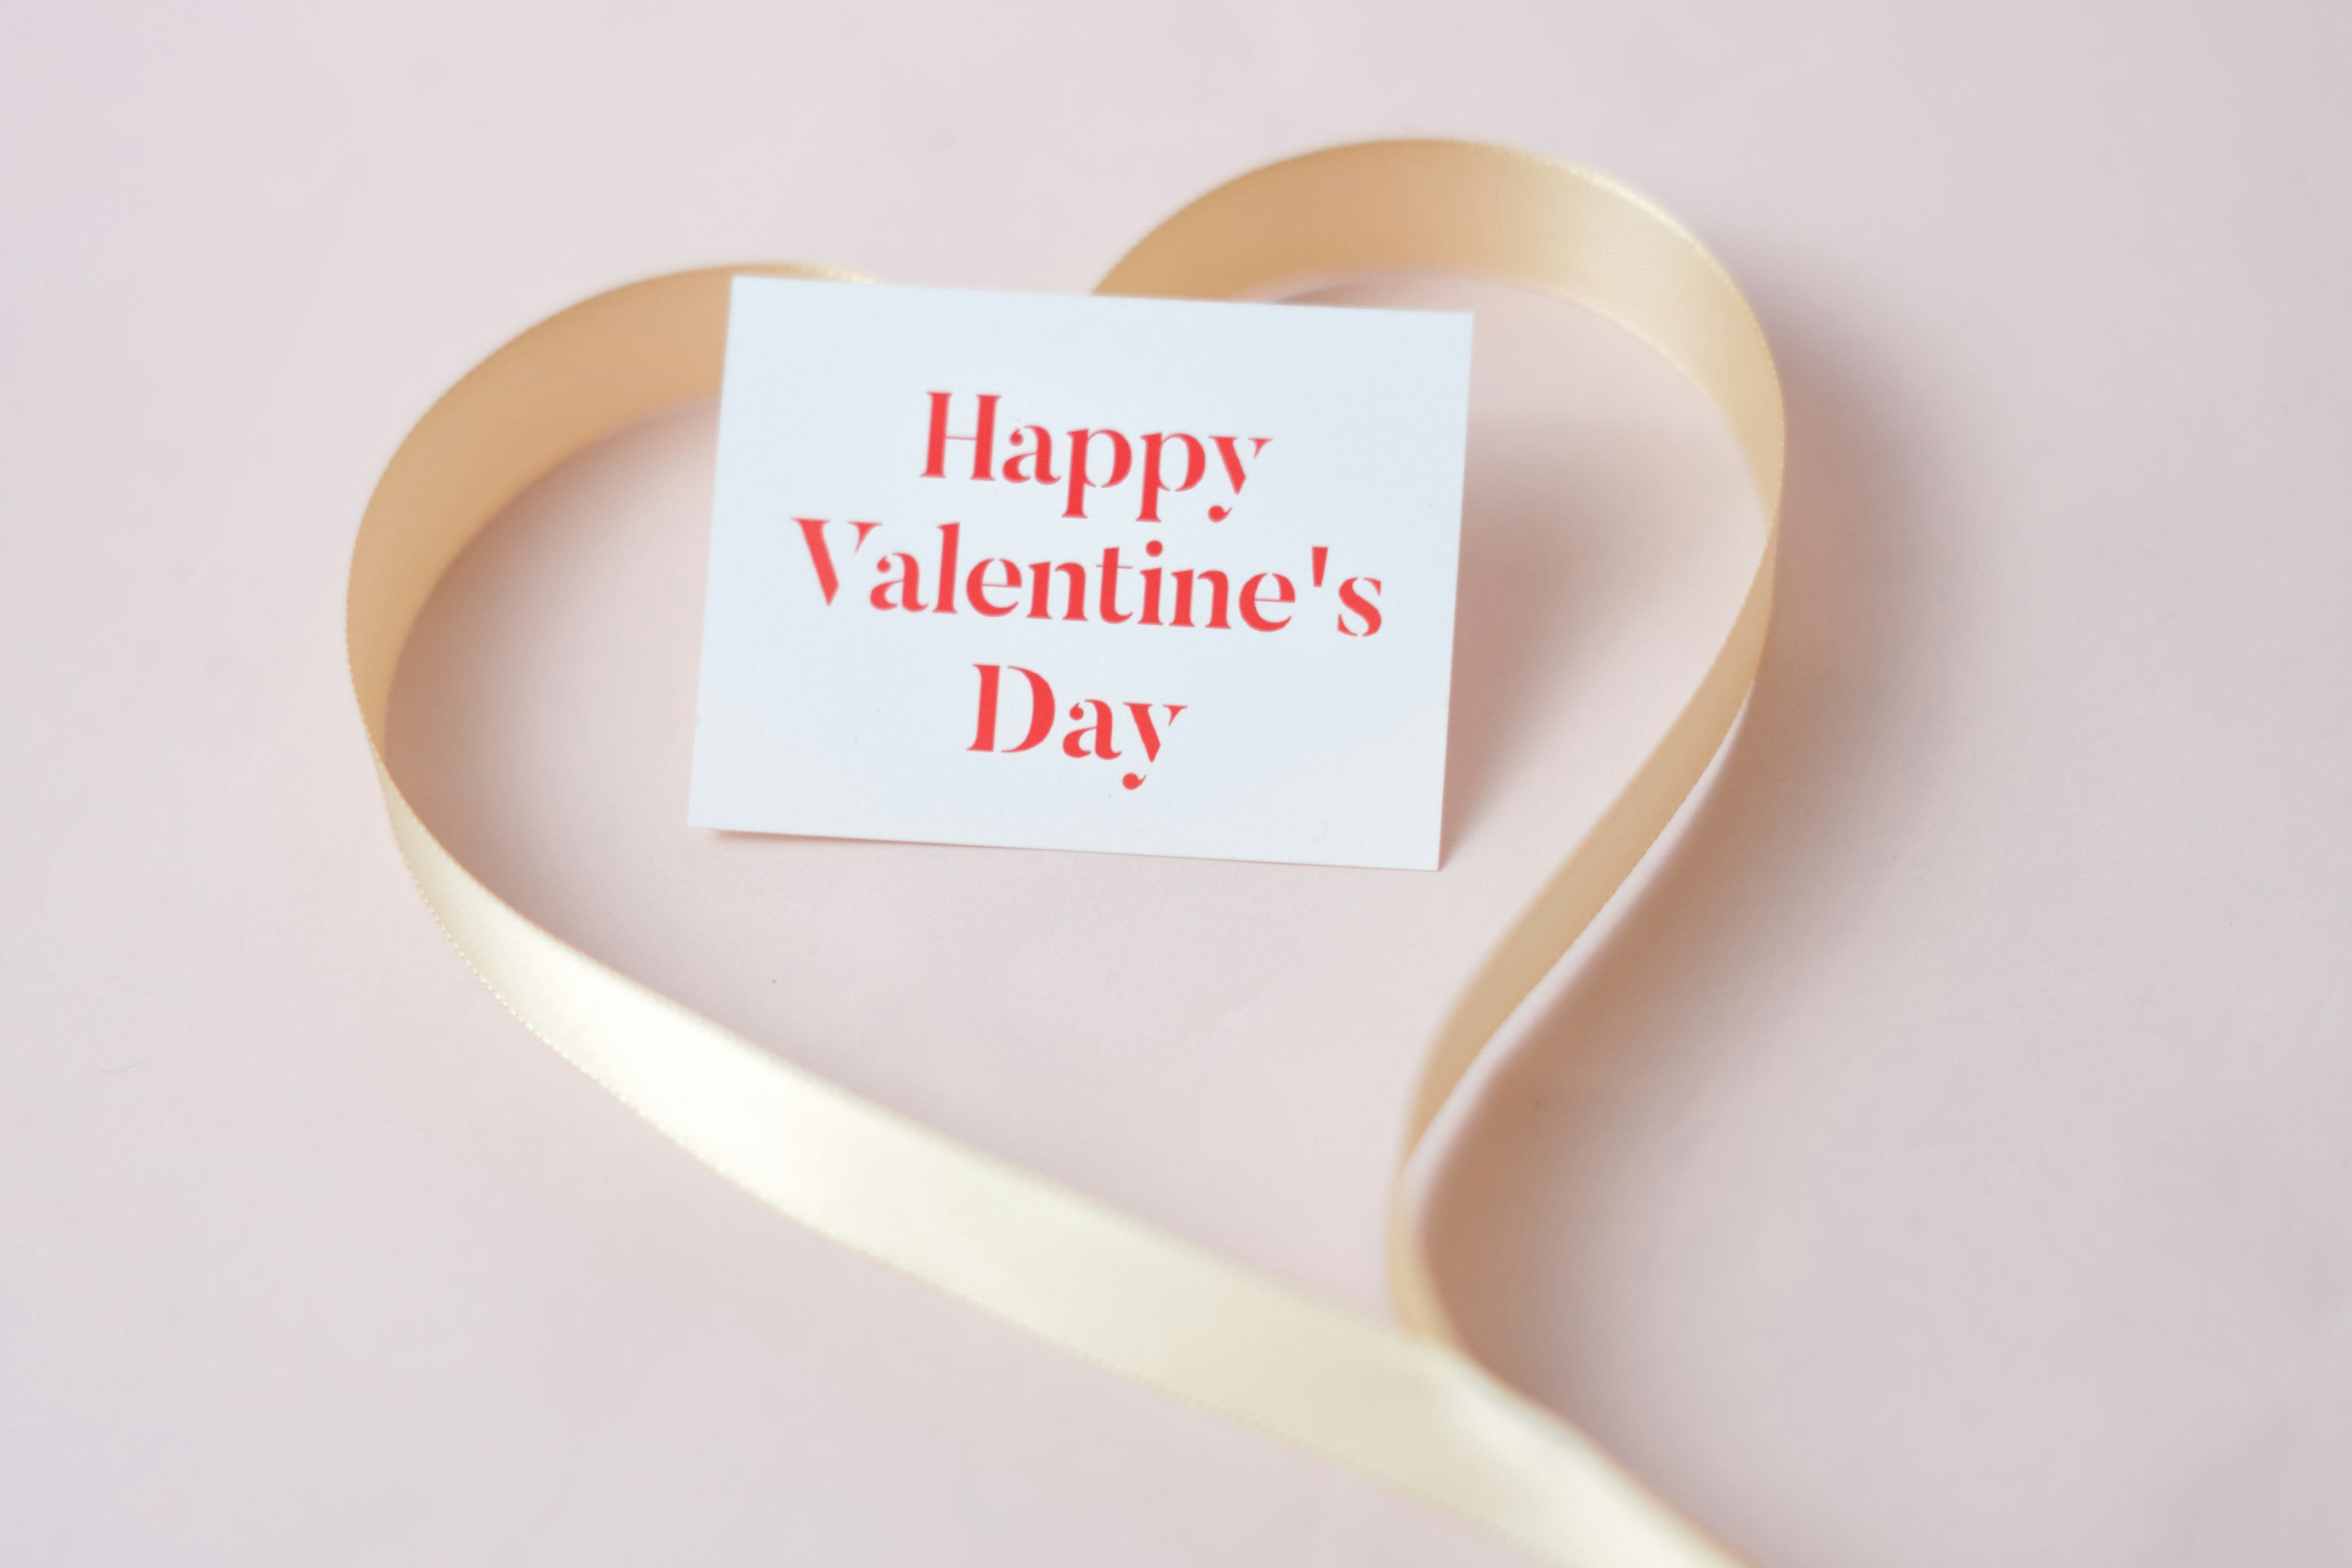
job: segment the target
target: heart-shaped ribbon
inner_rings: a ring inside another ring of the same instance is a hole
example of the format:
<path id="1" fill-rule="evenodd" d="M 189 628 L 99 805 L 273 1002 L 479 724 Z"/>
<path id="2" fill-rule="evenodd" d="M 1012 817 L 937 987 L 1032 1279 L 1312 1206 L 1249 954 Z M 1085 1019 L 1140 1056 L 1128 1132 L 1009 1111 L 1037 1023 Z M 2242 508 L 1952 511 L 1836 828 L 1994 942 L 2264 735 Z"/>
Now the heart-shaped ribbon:
<path id="1" fill-rule="evenodd" d="M 1461 1350 L 1439 1297 L 1402 1178 L 1427 1130 L 1486 1042 L 1631 872 L 1719 748 L 1753 679 L 1770 610 L 1785 429 L 1775 365 L 1747 303 L 1722 268 L 1672 220 L 1622 186 L 1536 156 L 1476 144 L 1418 142 L 1349 146 L 1271 165 L 1204 195 L 1149 235 L 1099 284 L 1097 292 L 1215 300 L 1373 273 L 1455 272 L 1520 286 L 1588 306 L 1645 339 L 1696 381 L 1728 420 L 1761 502 L 1767 531 L 1754 577 L 1706 673 L 1635 774 L 1485 957 L 1427 1050 L 1389 1195 L 1390 1275 L 1401 1328 L 1339 1309 L 845 1093 L 625 977 L 534 925 L 469 873 L 420 821 L 386 763 L 386 711 L 402 647 L 434 585 L 465 545 L 520 490 L 571 454 L 635 419 L 719 388 L 730 278 L 742 272 L 841 279 L 824 268 L 767 265 L 667 275 L 596 296 L 530 329 L 487 359 L 427 412 L 394 456 L 367 508 L 354 549 L 346 615 L 350 667 L 396 840 L 428 908 L 462 958 L 525 1026 L 697 1157 L 779 1212 L 1087 1360 L 1269 1431 L 1449 1508 L 1547 1561 L 1603 1568 L 1719 1568 L 1735 1561 L 1562 1421 L 1496 1380 Z"/>

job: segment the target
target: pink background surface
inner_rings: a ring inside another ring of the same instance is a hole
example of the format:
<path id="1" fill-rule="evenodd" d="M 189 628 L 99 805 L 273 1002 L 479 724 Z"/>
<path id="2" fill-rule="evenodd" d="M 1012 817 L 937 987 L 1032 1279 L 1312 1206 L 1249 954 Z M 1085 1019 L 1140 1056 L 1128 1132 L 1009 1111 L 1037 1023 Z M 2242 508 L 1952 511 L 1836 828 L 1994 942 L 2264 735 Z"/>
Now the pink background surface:
<path id="1" fill-rule="evenodd" d="M 625 20 L 573 8 L 22 12 L 0 57 L 0 1556 L 30 1562 L 1507 1563 L 1501 1549 L 1367 1484 L 1074 1364 L 781 1223 L 685 1159 L 513 1026 L 432 931 L 392 852 L 341 666 L 340 597 L 351 532 L 379 465 L 433 395 L 506 336 L 582 294 L 649 272 L 743 257 L 821 260 L 904 281 L 1076 289 L 1191 195 L 1269 157 L 1370 134 L 1461 133 L 1549 151 L 1631 179 L 1696 227 L 1748 288 L 1784 366 L 1792 437 L 1781 616 L 1735 745 L 1639 889 L 1527 1016 L 1427 1182 L 1447 1283 L 1477 1349 L 1759 1561 L 1780 1565 L 2326 1563 L 2352 1556 L 2352 900 L 2347 313 L 2341 21 L 2322 10 L 1879 8 L 689 11 Z M 396 699 L 395 749 L 430 821 L 530 914 L 796 1060 L 1309 1286 L 1376 1302 L 1380 1184 L 1418 1030 L 1490 926 L 1611 788 L 1686 682 L 1753 537 L 1724 438 L 1670 372 L 1580 314 L 1452 285 L 1379 286 L 1356 297 L 1481 311 L 1445 865 L 1433 878 L 697 835 L 682 826 L 710 416 L 682 409 L 559 470 L 484 539 L 429 610 Z M 1108 1027 L 1087 1011 L 1181 967 L 1214 973 Z"/>

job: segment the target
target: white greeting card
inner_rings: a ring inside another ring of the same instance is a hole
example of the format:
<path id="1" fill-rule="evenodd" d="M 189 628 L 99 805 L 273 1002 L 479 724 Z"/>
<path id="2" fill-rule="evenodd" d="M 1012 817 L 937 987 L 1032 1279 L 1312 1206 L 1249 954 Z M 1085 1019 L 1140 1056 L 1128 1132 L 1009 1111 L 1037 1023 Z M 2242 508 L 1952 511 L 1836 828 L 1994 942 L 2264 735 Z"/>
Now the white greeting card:
<path id="1" fill-rule="evenodd" d="M 690 807 L 697 826 L 809 835 L 1415 868 L 1438 865 L 1471 337 L 1468 314 L 902 289 L 743 277 L 732 284 Z"/>

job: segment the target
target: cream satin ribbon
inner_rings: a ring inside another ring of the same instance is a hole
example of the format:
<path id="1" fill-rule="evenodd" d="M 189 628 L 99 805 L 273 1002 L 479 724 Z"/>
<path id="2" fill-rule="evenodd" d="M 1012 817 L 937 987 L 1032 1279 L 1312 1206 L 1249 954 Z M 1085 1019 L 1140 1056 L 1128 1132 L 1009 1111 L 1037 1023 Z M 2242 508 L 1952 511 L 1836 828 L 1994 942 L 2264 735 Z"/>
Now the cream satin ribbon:
<path id="1" fill-rule="evenodd" d="M 452 559 L 508 501 L 570 454 L 646 415 L 718 390 L 731 275 L 846 276 L 796 265 L 711 269 L 657 278 L 591 299 L 530 329 L 486 360 L 429 410 L 394 456 L 367 508 L 355 545 L 347 606 L 348 658 L 396 841 L 428 907 L 463 960 L 522 1024 L 688 1151 L 781 1213 L 1090 1362 L 1271 1432 L 1454 1510 L 1545 1561 L 1596 1568 L 1720 1568 L 1736 1561 L 1567 1425 L 1492 1377 L 1458 1348 L 1403 1190 L 1404 1166 L 1483 1046 L 1629 874 L 1721 745 L 1752 680 L 1769 622 L 1785 436 L 1777 374 L 1762 333 L 1726 271 L 1673 221 L 1623 187 L 1549 161 L 1488 146 L 1391 142 L 1345 147 L 1275 164 L 1212 192 L 1152 232 L 1100 284 L 1100 293 L 1205 298 L 1262 295 L 1283 284 L 1397 272 L 1463 273 L 1517 285 L 1591 307 L 1655 346 L 1709 393 L 1738 437 L 1768 522 L 1756 575 L 1707 673 L 1642 767 L 1481 964 L 1427 1052 L 1391 1192 L 1391 1273 L 1402 1329 L 1340 1309 L 846 1094 L 605 966 L 531 923 L 471 875 L 422 825 L 385 763 L 385 718 L 397 660 L 419 609 Z"/>

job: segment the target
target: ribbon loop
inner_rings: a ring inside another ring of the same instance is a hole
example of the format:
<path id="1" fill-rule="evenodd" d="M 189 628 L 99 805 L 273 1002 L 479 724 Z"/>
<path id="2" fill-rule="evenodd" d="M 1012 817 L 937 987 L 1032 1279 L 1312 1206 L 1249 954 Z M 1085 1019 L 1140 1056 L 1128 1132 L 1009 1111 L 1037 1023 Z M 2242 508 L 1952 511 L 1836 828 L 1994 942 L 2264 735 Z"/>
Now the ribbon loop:
<path id="1" fill-rule="evenodd" d="M 1370 273 L 1468 272 L 1590 306 L 1645 339 L 1699 383 L 1738 436 L 1768 522 L 1757 574 L 1706 675 L 1648 758 L 1477 970 L 1429 1049 L 1409 1114 L 1391 1198 L 1391 1276 L 1404 1331 L 1348 1312 L 857 1099 L 657 994 L 537 927 L 469 873 L 415 816 L 385 760 L 385 716 L 401 647 L 435 583 L 475 534 L 532 480 L 583 447 L 665 406 L 718 390 L 729 279 L 740 272 L 847 279 L 798 265 L 716 268 L 657 278 L 600 295 L 547 320 L 498 351 L 437 402 L 400 446 L 371 499 L 355 543 L 346 612 L 350 667 L 396 842 L 433 916 L 469 967 L 526 1026 L 688 1151 L 780 1213 L 1097 1364 L 1282 1436 L 1456 1511 L 1547 1562 L 1598 1568 L 1727 1568 L 1735 1561 L 1564 1423 L 1493 1378 L 1456 1347 L 1402 1185 L 1405 1164 L 1479 1050 L 1633 869 L 1717 751 L 1754 678 L 1769 612 L 1784 436 L 1777 374 L 1761 332 L 1730 278 L 1686 233 L 1638 196 L 1596 176 L 1498 147 L 1430 142 L 1362 143 L 1274 164 L 1206 195 L 1148 236 L 1102 282 L 1100 292 L 1223 298 Z"/>

